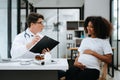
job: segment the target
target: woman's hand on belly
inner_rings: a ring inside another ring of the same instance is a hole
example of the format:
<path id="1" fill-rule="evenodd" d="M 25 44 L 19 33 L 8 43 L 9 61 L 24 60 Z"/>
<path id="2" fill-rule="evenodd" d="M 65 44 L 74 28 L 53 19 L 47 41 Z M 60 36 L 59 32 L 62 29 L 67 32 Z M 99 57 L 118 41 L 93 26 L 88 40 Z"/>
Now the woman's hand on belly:
<path id="1" fill-rule="evenodd" d="M 82 70 L 84 70 L 86 66 L 81 63 L 77 61 L 75 61 L 74 63 L 74 67 L 75 66 L 79 68 Z"/>
<path id="2" fill-rule="evenodd" d="M 93 55 L 95 52 L 89 49 L 85 49 L 87 50 L 83 50 L 85 51 L 82 53 L 87 54 Z"/>

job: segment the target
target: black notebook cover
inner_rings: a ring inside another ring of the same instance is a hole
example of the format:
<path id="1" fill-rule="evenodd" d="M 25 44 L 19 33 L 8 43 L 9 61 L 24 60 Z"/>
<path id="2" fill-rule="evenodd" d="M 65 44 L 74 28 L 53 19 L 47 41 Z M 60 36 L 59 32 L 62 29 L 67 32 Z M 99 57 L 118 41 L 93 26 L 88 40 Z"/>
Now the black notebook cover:
<path id="1" fill-rule="evenodd" d="M 59 44 L 59 42 L 47 36 L 45 36 L 31 48 L 30 51 L 36 53 L 42 53 L 42 50 L 45 49 L 49 48 L 49 50 L 52 50 L 55 46 Z"/>

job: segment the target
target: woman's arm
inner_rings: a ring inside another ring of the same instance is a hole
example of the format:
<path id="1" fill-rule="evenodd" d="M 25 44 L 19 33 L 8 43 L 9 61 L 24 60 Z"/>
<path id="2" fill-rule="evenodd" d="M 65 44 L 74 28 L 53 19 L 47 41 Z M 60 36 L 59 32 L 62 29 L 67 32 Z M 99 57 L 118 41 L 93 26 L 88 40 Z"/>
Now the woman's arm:
<path id="1" fill-rule="evenodd" d="M 103 55 L 101 55 L 96 52 L 89 49 L 88 49 L 84 51 L 85 54 L 89 54 L 94 56 L 100 60 L 106 63 L 111 63 L 112 61 L 112 54 L 110 53 Z"/>

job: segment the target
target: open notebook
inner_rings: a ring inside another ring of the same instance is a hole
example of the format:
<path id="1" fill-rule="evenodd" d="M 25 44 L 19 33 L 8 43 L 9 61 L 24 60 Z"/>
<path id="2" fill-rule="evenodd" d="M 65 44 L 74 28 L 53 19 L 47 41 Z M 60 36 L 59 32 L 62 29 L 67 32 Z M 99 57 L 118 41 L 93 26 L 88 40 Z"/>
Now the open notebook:
<path id="1" fill-rule="evenodd" d="M 45 49 L 49 48 L 49 50 L 51 50 L 56 46 L 60 43 L 59 42 L 47 36 L 44 36 L 42 39 L 33 46 L 30 48 L 30 51 L 34 53 L 42 53 L 42 50 Z"/>

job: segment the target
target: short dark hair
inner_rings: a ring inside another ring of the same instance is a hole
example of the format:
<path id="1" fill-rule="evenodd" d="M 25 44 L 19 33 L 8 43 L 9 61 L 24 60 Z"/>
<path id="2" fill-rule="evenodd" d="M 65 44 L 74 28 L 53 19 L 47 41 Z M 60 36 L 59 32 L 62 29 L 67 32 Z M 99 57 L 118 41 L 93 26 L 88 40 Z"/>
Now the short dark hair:
<path id="1" fill-rule="evenodd" d="M 27 25 L 29 28 L 31 23 L 36 23 L 39 18 L 42 18 L 44 21 L 44 16 L 40 14 L 33 12 L 32 12 L 28 15 L 27 20 Z"/>
<path id="2" fill-rule="evenodd" d="M 111 35 L 113 28 L 113 27 L 110 22 L 106 19 L 100 16 L 90 16 L 88 17 L 87 17 L 84 24 L 84 28 L 86 33 L 88 32 L 87 29 L 88 23 L 91 22 L 92 22 L 95 33 L 95 36 L 98 38 L 105 39 L 111 36 Z"/>

